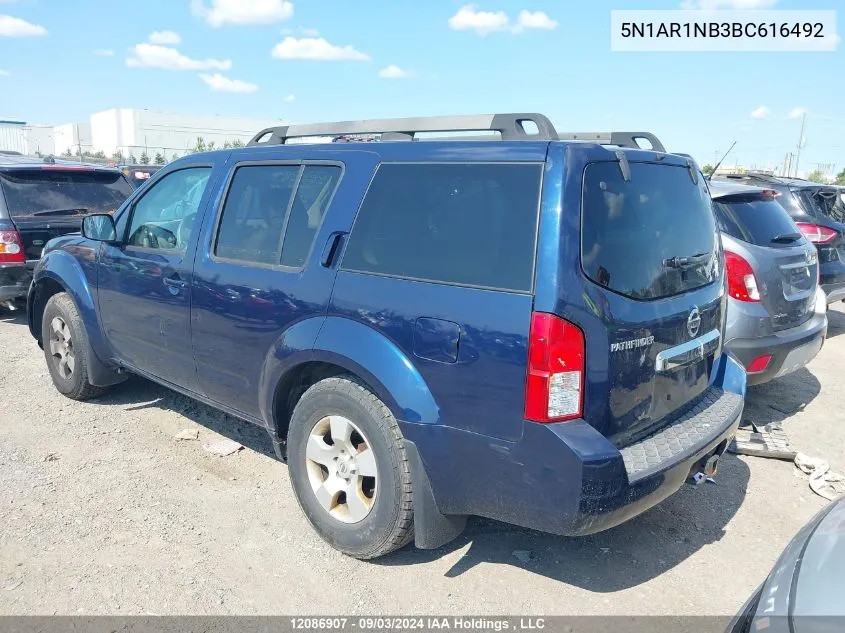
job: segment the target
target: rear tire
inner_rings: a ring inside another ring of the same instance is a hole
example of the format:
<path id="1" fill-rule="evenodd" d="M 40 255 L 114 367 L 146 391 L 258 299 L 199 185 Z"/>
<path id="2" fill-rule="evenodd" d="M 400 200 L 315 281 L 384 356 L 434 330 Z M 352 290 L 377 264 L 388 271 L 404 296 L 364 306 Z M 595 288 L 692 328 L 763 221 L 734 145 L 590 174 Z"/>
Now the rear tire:
<path id="1" fill-rule="evenodd" d="M 42 321 L 42 342 L 47 366 L 56 389 L 61 393 L 71 399 L 82 401 L 98 396 L 105 392 L 106 388 L 95 386 L 89 382 L 88 361 L 92 352 L 88 343 L 86 332 L 74 302 L 67 293 L 57 293 L 49 299 L 44 309 Z"/>
<path id="2" fill-rule="evenodd" d="M 338 376 L 319 381 L 305 392 L 294 409 L 288 433 L 288 462 L 291 481 L 300 506 L 317 533 L 334 548 L 350 556 L 361 559 L 373 559 L 403 547 L 413 539 L 413 510 L 411 475 L 403 438 L 395 419 L 387 407 L 368 389 L 352 376 Z"/>

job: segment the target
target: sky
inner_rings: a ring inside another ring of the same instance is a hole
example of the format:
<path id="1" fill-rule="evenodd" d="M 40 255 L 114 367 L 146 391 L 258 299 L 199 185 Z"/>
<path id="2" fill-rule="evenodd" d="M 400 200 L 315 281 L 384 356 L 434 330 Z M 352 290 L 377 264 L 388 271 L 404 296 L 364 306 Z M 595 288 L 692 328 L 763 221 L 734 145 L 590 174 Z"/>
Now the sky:
<path id="1" fill-rule="evenodd" d="M 609 15 L 612 9 L 678 9 L 682 0 L 428 0 L 136 0 L 0 0 L 0 116 L 34 123 L 55 124 L 87 120 L 92 112 L 118 107 L 158 110 L 188 114 L 221 114 L 301 122 L 426 115 L 505 112 L 542 112 L 565 131 L 645 130 L 655 133 L 669 150 L 690 153 L 704 166 L 738 142 L 726 162 L 759 167 L 780 163 L 799 143 L 802 112 L 807 114 L 801 170 L 833 162 L 838 173 L 845 165 L 845 43 L 834 52 L 724 53 L 691 52 L 675 53 L 611 52 Z M 683 0 L 684 5 L 724 8 L 838 9 L 843 0 Z"/>

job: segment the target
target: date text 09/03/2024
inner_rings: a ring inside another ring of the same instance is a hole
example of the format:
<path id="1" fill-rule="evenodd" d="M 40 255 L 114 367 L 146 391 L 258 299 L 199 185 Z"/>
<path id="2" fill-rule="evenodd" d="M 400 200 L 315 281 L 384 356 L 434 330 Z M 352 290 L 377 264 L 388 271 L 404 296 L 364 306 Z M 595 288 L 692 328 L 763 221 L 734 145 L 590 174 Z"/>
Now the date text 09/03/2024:
<path id="1" fill-rule="evenodd" d="M 431 617 L 359 617 L 355 618 L 341 617 L 295 617 L 290 620 L 291 628 L 295 630 L 322 631 L 338 630 L 389 631 L 430 630 L 489 631 L 545 630 L 545 619 L 528 617 L 504 618 L 459 617 Z"/>

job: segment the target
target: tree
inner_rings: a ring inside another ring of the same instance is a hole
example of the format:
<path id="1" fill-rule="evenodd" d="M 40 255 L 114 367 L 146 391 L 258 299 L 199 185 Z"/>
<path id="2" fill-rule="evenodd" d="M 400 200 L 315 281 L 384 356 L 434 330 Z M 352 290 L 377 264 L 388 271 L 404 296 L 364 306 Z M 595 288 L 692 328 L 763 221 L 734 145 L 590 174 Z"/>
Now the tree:
<path id="1" fill-rule="evenodd" d="M 808 174 L 807 179 L 812 182 L 819 183 L 825 183 L 826 179 L 822 171 L 816 169 Z"/>
<path id="2" fill-rule="evenodd" d="M 195 147 L 194 146 L 193 152 L 199 153 L 200 152 L 204 152 L 207 150 L 207 146 L 203 138 L 204 137 L 198 137 Z"/>
<path id="3" fill-rule="evenodd" d="M 714 170 L 713 166 L 709 164 L 707 164 L 702 168 L 702 172 L 703 172 L 705 176 L 709 176 L 713 174 Z"/>
<path id="4" fill-rule="evenodd" d="M 217 144 L 213 141 L 211 141 L 207 143 L 207 147 L 206 145 L 208 151 L 212 151 L 215 149 L 216 145 Z"/>
<path id="5" fill-rule="evenodd" d="M 235 148 L 240 148 L 244 147 L 244 142 L 240 139 L 236 139 L 232 141 L 232 147 Z"/>
<path id="6" fill-rule="evenodd" d="M 223 149 L 231 149 L 232 147 L 232 143 L 230 140 L 226 140 L 223 145 Z"/>
<path id="7" fill-rule="evenodd" d="M 175 153 L 173 153 L 171 158 L 171 162 L 174 161 L 175 161 L 179 158 L 177 154 Z"/>
<path id="8" fill-rule="evenodd" d="M 141 164 L 142 164 L 146 165 L 150 163 L 150 158 L 146 150 L 144 150 L 140 158 Z"/>
<path id="9" fill-rule="evenodd" d="M 835 182 L 835 184 L 842 186 L 845 186 L 845 168 L 843 168 L 843 169 L 837 176 Z"/>
<path id="10" fill-rule="evenodd" d="M 71 157 L 73 156 L 72 151 L 70 147 L 68 147 L 64 153 L 62 155 L 65 157 Z"/>
<path id="11" fill-rule="evenodd" d="M 137 160 L 134 154 L 135 153 L 130 152 L 128 159 L 129 163 L 132 164 L 137 164 Z"/>
<path id="12" fill-rule="evenodd" d="M 114 160 L 118 162 L 120 162 L 124 160 L 123 154 L 121 150 L 119 149 L 113 153 L 112 158 Z"/>
<path id="13" fill-rule="evenodd" d="M 100 150 L 90 155 L 93 158 L 107 159 L 105 152 L 101 150 Z"/>
<path id="14" fill-rule="evenodd" d="M 164 165 L 165 163 L 165 159 L 163 155 L 159 152 L 157 152 L 154 158 L 154 164 L 157 165 Z"/>

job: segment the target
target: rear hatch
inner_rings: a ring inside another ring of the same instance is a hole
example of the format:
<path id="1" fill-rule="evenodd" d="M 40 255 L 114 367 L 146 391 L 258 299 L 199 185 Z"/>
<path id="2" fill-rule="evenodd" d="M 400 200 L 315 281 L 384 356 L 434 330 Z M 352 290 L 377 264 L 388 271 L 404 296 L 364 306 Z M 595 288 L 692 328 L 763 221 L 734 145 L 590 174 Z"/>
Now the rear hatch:
<path id="1" fill-rule="evenodd" d="M 0 187 L 10 218 L 14 223 L 21 236 L 27 260 L 39 259 L 42 248 L 52 238 L 79 231 L 83 216 L 93 213 L 114 212 L 132 192 L 132 187 L 120 171 L 81 167 L 46 165 L 42 167 L 11 168 L 0 172 Z"/>
<path id="2" fill-rule="evenodd" d="M 579 319 L 586 332 L 586 369 L 585 418 L 618 446 L 624 446 L 660 429 L 697 404 L 708 389 L 713 361 L 720 352 L 725 303 L 721 242 L 713 215 L 709 193 L 700 174 L 674 157 L 665 157 L 659 162 L 594 162 L 587 165 L 583 177 L 581 243 L 582 275 L 588 314 Z"/>
<path id="3" fill-rule="evenodd" d="M 798 227 L 775 199 L 777 194 L 771 191 L 755 191 L 750 193 L 736 193 L 714 197 L 714 208 L 719 226 L 723 233 L 737 241 L 735 252 L 728 256 L 728 278 L 732 275 L 732 266 L 742 267 L 745 262 L 753 271 L 754 278 L 747 281 L 757 288 L 757 296 L 749 298 L 761 302 L 771 316 L 772 326 L 775 331 L 796 327 L 810 319 L 813 313 L 818 275 L 818 261 L 815 249 L 804 237 Z M 743 279 L 740 291 L 747 294 L 748 288 Z M 740 278 L 743 271 L 734 271 Z M 730 245 L 726 245 L 726 250 L 730 251 Z"/>

